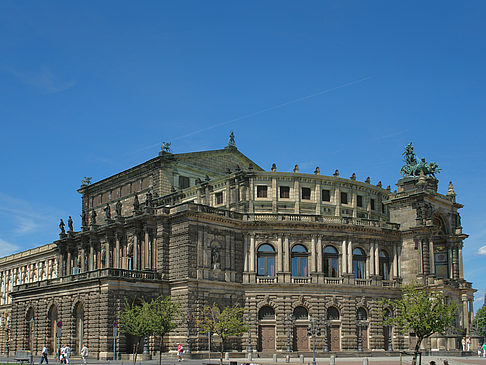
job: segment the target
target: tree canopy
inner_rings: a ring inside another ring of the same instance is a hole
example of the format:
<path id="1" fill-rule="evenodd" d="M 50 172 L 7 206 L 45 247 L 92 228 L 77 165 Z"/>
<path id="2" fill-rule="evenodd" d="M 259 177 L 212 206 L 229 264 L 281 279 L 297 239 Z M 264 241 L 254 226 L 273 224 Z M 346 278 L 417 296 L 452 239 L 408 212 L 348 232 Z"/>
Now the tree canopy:
<path id="1" fill-rule="evenodd" d="M 477 329 L 482 336 L 486 336 L 486 306 L 483 305 L 481 308 L 479 308 L 475 316 L 475 325 Z"/>
<path id="2" fill-rule="evenodd" d="M 451 324 L 455 317 L 456 307 L 456 303 L 447 304 L 443 293 L 437 290 L 431 290 L 419 287 L 412 283 L 402 287 L 402 294 L 401 298 L 396 300 L 384 299 L 381 303 L 385 306 L 393 308 L 395 314 L 392 316 L 385 316 L 385 310 L 383 313 L 383 323 L 386 325 L 396 325 L 402 333 L 414 333 L 417 338 L 417 342 L 414 351 L 414 356 L 412 364 L 415 365 L 417 357 L 422 341 L 435 333 L 444 333 Z"/>

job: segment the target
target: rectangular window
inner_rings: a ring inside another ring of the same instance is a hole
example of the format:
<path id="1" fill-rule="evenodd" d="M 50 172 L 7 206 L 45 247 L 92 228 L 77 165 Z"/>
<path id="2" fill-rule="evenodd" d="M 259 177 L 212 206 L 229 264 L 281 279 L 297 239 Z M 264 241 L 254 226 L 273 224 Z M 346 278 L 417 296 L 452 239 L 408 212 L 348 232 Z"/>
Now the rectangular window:
<path id="1" fill-rule="evenodd" d="M 257 188 L 257 198 L 267 198 L 267 186 L 262 185 L 258 185 Z"/>
<path id="2" fill-rule="evenodd" d="M 348 196 L 346 192 L 341 192 L 341 204 L 348 204 Z"/>
<path id="3" fill-rule="evenodd" d="M 362 207 L 363 205 L 363 200 L 362 196 L 358 195 L 357 196 L 357 205 L 358 207 Z"/>
<path id="4" fill-rule="evenodd" d="M 376 200 L 372 199 L 371 198 L 370 203 L 371 210 L 375 210 L 375 201 Z"/>
<path id="5" fill-rule="evenodd" d="M 184 189 L 189 187 L 190 186 L 190 182 L 189 177 L 183 176 L 179 176 L 179 188 Z"/>
<path id="6" fill-rule="evenodd" d="M 328 190 L 324 189 L 323 191 L 322 189 L 322 201 L 330 202 L 330 190 Z"/>
<path id="7" fill-rule="evenodd" d="M 223 204 L 223 192 L 217 192 L 215 195 L 215 204 L 218 205 Z"/>
<path id="8" fill-rule="evenodd" d="M 290 187 L 288 186 L 280 186 L 280 198 L 284 198 L 286 199 L 290 198 Z"/>
<path id="9" fill-rule="evenodd" d="M 305 200 L 310 200 L 311 198 L 311 189 L 306 187 L 303 187 L 302 190 L 302 199 Z"/>
<path id="10" fill-rule="evenodd" d="M 385 206 L 382 202 L 381 207 L 381 208 L 383 215 L 385 212 Z"/>

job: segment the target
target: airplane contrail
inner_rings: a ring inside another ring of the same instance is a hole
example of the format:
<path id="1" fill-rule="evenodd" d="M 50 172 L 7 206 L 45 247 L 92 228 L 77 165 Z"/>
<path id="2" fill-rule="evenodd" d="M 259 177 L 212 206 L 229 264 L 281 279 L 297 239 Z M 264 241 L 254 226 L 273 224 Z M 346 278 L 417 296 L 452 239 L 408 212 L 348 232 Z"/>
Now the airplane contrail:
<path id="1" fill-rule="evenodd" d="M 232 123 L 246 119 L 274 110 L 312 98 L 343 88 L 363 82 L 372 78 L 368 76 L 355 80 L 351 81 L 335 87 L 330 88 L 308 95 L 287 101 L 283 103 L 262 109 L 258 111 L 247 114 L 222 122 L 214 124 L 205 128 L 200 129 L 171 139 L 170 141 L 178 140 L 207 131 L 218 127 Z M 148 146 L 147 146 L 139 150 L 140 151 L 155 147 L 159 145 L 160 143 Z"/>

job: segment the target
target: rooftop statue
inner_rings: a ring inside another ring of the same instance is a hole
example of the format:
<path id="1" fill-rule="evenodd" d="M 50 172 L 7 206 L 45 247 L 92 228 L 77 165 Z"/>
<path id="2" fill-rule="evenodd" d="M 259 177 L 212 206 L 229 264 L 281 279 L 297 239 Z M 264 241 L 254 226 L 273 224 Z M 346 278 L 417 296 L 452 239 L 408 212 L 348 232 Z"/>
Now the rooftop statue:
<path id="1" fill-rule="evenodd" d="M 234 132 L 232 131 L 231 131 L 229 136 L 228 145 L 230 147 L 236 147 Z"/>
<path id="2" fill-rule="evenodd" d="M 170 153 L 171 151 L 171 143 L 169 142 L 162 142 L 162 144 L 161 148 L 162 152 Z"/>
<path id="3" fill-rule="evenodd" d="M 437 163 L 433 162 L 427 163 L 425 158 L 421 158 L 420 162 L 417 162 L 417 159 L 413 149 L 412 142 L 406 146 L 405 150 L 402 154 L 404 157 L 403 161 L 406 163 L 402 167 L 400 172 L 402 176 L 419 176 L 421 171 L 426 175 L 431 176 L 435 178 L 435 173 L 439 173 L 441 169 L 439 168 Z"/>

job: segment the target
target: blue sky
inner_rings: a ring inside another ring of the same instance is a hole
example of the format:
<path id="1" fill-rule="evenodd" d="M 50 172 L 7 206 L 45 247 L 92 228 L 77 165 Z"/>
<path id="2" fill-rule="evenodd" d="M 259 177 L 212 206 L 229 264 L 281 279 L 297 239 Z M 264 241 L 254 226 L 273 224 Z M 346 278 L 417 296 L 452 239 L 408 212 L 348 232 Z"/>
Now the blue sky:
<path id="1" fill-rule="evenodd" d="M 441 165 L 439 192 L 446 193 L 449 180 L 453 181 L 458 201 L 466 206 L 462 210 L 463 231 L 471 236 L 465 241 L 464 258 L 465 277 L 478 289 L 477 309 L 481 305 L 486 288 L 484 264 L 486 255 L 485 133 L 486 2 L 480 1 L 457 2 L 443 1 L 335 1 L 165 2 L 157 1 L 133 2 L 1 1 L 0 6 L 0 160 L 2 167 L 0 190 L 0 256 L 53 241 L 58 237 L 58 218 L 72 215 L 79 228 L 80 197 L 76 190 L 85 175 L 96 181 L 156 156 L 162 141 L 171 141 L 174 153 L 223 148 L 230 130 L 235 130 L 237 147 L 267 170 L 275 161 L 279 171 L 289 171 L 298 163 L 302 172 L 312 172 L 317 165 L 327 176 L 339 168 L 342 177 L 355 173 L 360 181 L 370 176 L 372 182 L 394 185 L 399 177 L 403 147 L 413 140 L 417 155 Z"/>

